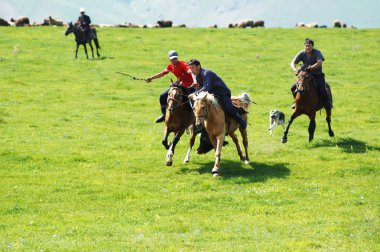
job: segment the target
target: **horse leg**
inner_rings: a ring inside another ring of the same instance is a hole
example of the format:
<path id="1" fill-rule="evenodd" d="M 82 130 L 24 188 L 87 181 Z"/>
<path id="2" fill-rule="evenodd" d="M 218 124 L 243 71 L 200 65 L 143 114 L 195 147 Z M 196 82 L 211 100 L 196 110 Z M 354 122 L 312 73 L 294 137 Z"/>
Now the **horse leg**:
<path id="1" fill-rule="evenodd" d="M 162 140 L 162 144 L 166 149 L 167 150 L 169 149 L 169 145 L 167 143 L 168 135 L 169 135 L 167 127 L 165 127 L 164 132 L 164 136 Z"/>
<path id="2" fill-rule="evenodd" d="M 225 133 L 221 135 L 217 136 L 216 139 L 212 139 L 213 145 L 216 146 L 215 155 L 215 162 L 214 166 L 212 170 L 213 177 L 219 176 L 220 170 L 221 152 L 224 140 Z M 216 145 L 213 144 L 216 142 Z"/>
<path id="3" fill-rule="evenodd" d="M 83 44 L 85 52 L 85 53 L 88 60 L 88 55 L 87 50 L 86 43 Z"/>
<path id="4" fill-rule="evenodd" d="M 75 58 L 77 59 L 78 50 L 79 46 L 78 42 L 76 48 Z"/>
<path id="5" fill-rule="evenodd" d="M 195 142 L 196 135 L 197 135 L 193 129 L 193 131 L 192 136 L 189 143 L 189 147 L 186 155 L 184 161 L 184 163 L 188 163 L 190 160 L 190 156 L 191 150 Z"/>
<path id="6" fill-rule="evenodd" d="M 316 124 L 315 119 L 310 119 L 309 128 L 308 126 L 309 137 L 309 141 L 310 143 L 313 139 L 314 137 L 315 127 L 316 129 Z"/>
<path id="7" fill-rule="evenodd" d="M 297 115 L 295 111 L 291 116 L 288 121 L 288 123 L 285 130 L 284 131 L 282 139 L 282 143 L 286 143 L 287 141 L 287 136 L 290 126 L 295 118 L 298 117 L 298 113 Z"/>
<path id="8" fill-rule="evenodd" d="M 92 55 L 93 60 L 94 58 L 94 53 L 92 43 L 90 39 L 89 45 L 91 49 Z"/>
<path id="9" fill-rule="evenodd" d="M 331 128 L 331 110 L 326 110 L 326 120 L 328 125 L 329 131 L 329 135 L 330 137 L 334 137 L 334 133 Z"/>
<path id="10" fill-rule="evenodd" d="M 243 144 L 245 151 L 245 161 L 244 159 L 245 164 L 249 164 L 250 163 L 248 151 L 248 141 L 247 130 L 245 129 L 241 129 L 239 128 L 242 138 Z"/>
<path id="11" fill-rule="evenodd" d="M 245 157 L 243 155 L 238 139 L 237 135 L 233 132 L 230 132 L 229 136 L 231 137 L 235 145 L 239 156 L 241 161 L 245 161 Z"/>
<path id="12" fill-rule="evenodd" d="M 173 162 L 172 159 L 174 155 L 174 152 L 176 144 L 178 143 L 181 137 L 184 132 L 184 129 L 183 131 L 177 132 L 174 137 L 173 140 L 173 141 L 168 150 L 166 157 L 167 162 L 166 163 L 167 166 L 171 166 Z"/>

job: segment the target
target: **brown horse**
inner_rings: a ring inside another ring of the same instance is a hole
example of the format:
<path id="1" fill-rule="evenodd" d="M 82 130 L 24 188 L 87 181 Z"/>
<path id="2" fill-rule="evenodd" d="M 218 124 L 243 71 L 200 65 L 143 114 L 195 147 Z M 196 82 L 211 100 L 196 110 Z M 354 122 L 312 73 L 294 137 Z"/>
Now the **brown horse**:
<path id="1" fill-rule="evenodd" d="M 309 117 L 310 121 L 308 129 L 309 135 L 309 143 L 313 140 L 314 136 L 314 132 L 316 127 L 315 116 L 316 118 L 316 112 L 320 110 L 323 106 L 316 89 L 313 77 L 308 70 L 303 70 L 301 69 L 297 76 L 297 93 L 295 99 L 295 108 L 292 115 L 290 117 L 282 138 L 282 143 L 287 143 L 287 136 L 289 128 L 292 123 L 294 119 L 303 114 L 307 115 Z M 326 111 L 326 119 L 328 126 L 329 131 L 329 136 L 332 137 L 335 135 L 331 128 L 331 109 Z M 329 95 L 331 104 L 332 104 L 332 97 L 330 87 L 326 82 L 326 88 Z"/>
<path id="2" fill-rule="evenodd" d="M 238 123 L 234 120 L 228 117 L 225 117 L 225 113 L 220 105 L 213 95 L 206 92 L 202 92 L 198 94 L 194 93 L 189 96 L 190 99 L 194 101 L 193 110 L 196 118 L 195 123 L 196 127 L 204 126 L 208 134 L 215 151 L 215 163 L 212 170 L 213 176 L 218 176 L 220 172 L 220 168 L 221 152 L 225 136 L 229 135 L 235 143 L 240 160 L 246 162 L 244 163 L 249 164 L 247 130 L 240 128 Z M 243 103 L 246 110 L 248 112 L 251 101 L 248 94 L 243 94 L 239 96 L 240 103 Z M 242 137 L 245 151 L 245 157 L 243 154 L 235 131 L 239 128 Z M 247 113 L 244 113 L 242 116 L 247 121 Z"/>
<path id="3" fill-rule="evenodd" d="M 84 47 L 87 59 L 88 59 L 88 56 L 86 44 L 88 43 L 91 49 L 92 54 L 92 58 L 94 58 L 94 53 L 92 44 L 92 40 L 94 40 L 94 44 L 95 42 L 97 56 L 100 57 L 100 55 L 98 51 L 100 48 L 99 42 L 97 36 L 96 30 L 95 28 L 91 28 L 90 34 L 91 35 L 87 36 L 84 30 L 80 28 L 79 28 L 71 22 L 70 22 L 67 29 L 65 33 L 66 36 L 71 33 L 74 33 L 76 42 L 77 44 L 76 49 L 75 58 L 77 58 L 77 56 L 79 45 L 83 45 Z"/>
<path id="4" fill-rule="evenodd" d="M 162 143 L 167 150 L 166 159 L 166 166 L 172 166 L 172 159 L 174 155 L 175 146 L 179 141 L 186 129 L 193 125 L 195 120 L 193 112 L 186 107 L 188 102 L 189 102 L 186 98 L 187 96 L 184 91 L 180 86 L 173 84 L 170 89 L 168 95 L 168 105 L 166 110 L 165 119 L 165 124 L 164 135 Z M 194 144 L 196 134 L 193 130 L 192 136 L 190 140 L 190 146 L 184 161 L 185 163 L 189 162 L 190 158 L 190 152 Z M 172 142 L 168 144 L 167 138 L 172 131 L 175 134 Z"/>

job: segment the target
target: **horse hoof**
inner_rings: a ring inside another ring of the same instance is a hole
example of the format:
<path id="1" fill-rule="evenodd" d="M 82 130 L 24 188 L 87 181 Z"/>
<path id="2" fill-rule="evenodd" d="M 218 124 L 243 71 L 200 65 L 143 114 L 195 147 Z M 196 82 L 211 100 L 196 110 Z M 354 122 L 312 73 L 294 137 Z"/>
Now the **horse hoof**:
<path id="1" fill-rule="evenodd" d="M 245 160 L 245 164 L 250 164 L 250 161 L 249 160 Z"/>
<path id="2" fill-rule="evenodd" d="M 184 160 L 183 163 L 185 163 L 185 164 L 190 162 L 188 161 L 190 160 Z"/>
<path id="3" fill-rule="evenodd" d="M 218 168 L 214 168 L 213 167 L 212 172 L 213 177 L 219 176 L 219 174 L 220 170 Z"/>
<path id="4" fill-rule="evenodd" d="M 167 161 L 166 164 L 166 166 L 172 166 L 172 161 Z"/>
<path id="5" fill-rule="evenodd" d="M 219 173 L 213 173 L 213 178 L 218 177 L 219 177 Z"/>
<path id="6" fill-rule="evenodd" d="M 287 137 L 283 137 L 282 139 L 282 143 L 285 144 L 287 141 Z"/>
<path id="7" fill-rule="evenodd" d="M 330 137 L 334 137 L 335 136 L 333 131 L 330 131 L 329 134 Z"/>

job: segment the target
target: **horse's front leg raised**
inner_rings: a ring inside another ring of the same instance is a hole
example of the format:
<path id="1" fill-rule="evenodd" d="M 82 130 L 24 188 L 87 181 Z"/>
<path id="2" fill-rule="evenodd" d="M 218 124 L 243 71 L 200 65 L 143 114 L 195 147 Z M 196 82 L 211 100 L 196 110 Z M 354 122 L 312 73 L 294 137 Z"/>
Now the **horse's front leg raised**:
<path id="1" fill-rule="evenodd" d="M 328 126 L 329 131 L 329 135 L 330 137 L 334 137 L 334 132 L 332 131 L 331 124 L 331 110 L 326 110 L 326 119 Z"/>
<path id="2" fill-rule="evenodd" d="M 298 116 L 299 115 L 294 112 L 291 116 L 288 121 L 288 123 L 285 130 L 284 131 L 282 139 L 282 143 L 286 143 L 287 141 L 287 136 L 290 126 L 295 118 L 298 117 Z"/>
<path id="3" fill-rule="evenodd" d="M 179 142 L 180 138 L 184 132 L 184 129 L 183 131 L 177 132 L 174 137 L 173 140 L 173 141 L 168 150 L 166 157 L 167 162 L 166 164 L 167 166 L 171 166 L 173 161 L 172 162 L 173 155 L 174 157 L 174 152 L 176 144 Z"/>
<path id="4" fill-rule="evenodd" d="M 184 161 L 184 163 L 188 163 L 190 160 L 190 154 L 195 141 L 195 140 L 197 133 L 196 135 L 195 130 L 192 130 L 192 135 L 189 143 L 189 147 L 186 155 Z"/>
<path id="5" fill-rule="evenodd" d="M 167 151 L 169 148 L 169 146 L 167 142 L 168 136 L 169 135 L 167 127 L 165 127 L 164 132 L 164 136 L 162 140 L 162 144 L 166 149 Z"/>

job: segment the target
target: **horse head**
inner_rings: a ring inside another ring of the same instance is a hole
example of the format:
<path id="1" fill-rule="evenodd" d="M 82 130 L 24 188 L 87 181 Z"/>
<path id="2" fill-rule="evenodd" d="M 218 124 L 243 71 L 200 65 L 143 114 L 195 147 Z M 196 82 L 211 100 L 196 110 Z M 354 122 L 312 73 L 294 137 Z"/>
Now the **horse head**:
<path id="1" fill-rule="evenodd" d="M 173 85 L 172 84 L 170 89 L 169 89 L 167 101 L 168 105 L 168 109 L 171 115 L 172 114 L 173 114 L 175 110 L 176 109 L 183 104 L 182 100 L 183 92 L 178 86 Z"/>
<path id="2" fill-rule="evenodd" d="M 69 34 L 74 32 L 75 31 L 75 27 L 72 22 L 69 22 L 68 25 L 68 27 L 65 33 L 65 37 L 66 36 Z"/>
<path id="3" fill-rule="evenodd" d="M 297 90 L 300 94 L 302 94 L 310 90 L 312 84 L 313 85 L 314 80 L 308 69 L 303 69 L 305 70 L 300 69 L 299 74 L 298 72 L 296 84 Z"/>
<path id="4" fill-rule="evenodd" d="M 200 92 L 199 94 L 195 93 L 191 94 L 188 98 L 193 101 L 193 110 L 196 120 L 195 118 L 195 123 L 196 131 L 200 131 L 204 126 L 204 122 L 208 115 L 210 103 L 208 99 L 207 100 L 208 94 L 207 92 Z"/>

